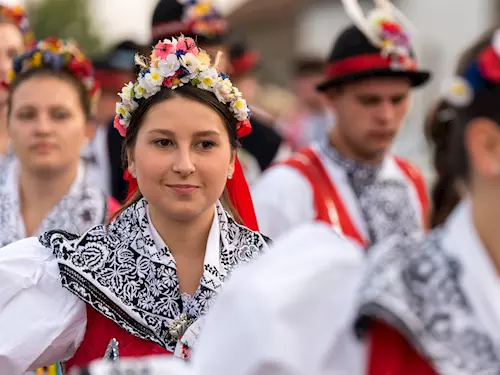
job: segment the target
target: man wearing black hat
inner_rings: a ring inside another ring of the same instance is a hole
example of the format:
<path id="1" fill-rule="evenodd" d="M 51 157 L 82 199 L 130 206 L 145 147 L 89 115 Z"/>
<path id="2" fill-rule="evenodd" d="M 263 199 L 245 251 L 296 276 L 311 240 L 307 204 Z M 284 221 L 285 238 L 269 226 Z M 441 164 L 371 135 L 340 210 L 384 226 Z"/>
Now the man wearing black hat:
<path id="1" fill-rule="evenodd" d="M 253 197 L 260 228 L 265 234 L 274 238 L 286 231 L 303 223 L 317 220 L 326 222 L 342 233 L 364 246 L 368 246 L 395 232 L 406 233 L 424 230 L 428 206 L 428 199 L 424 180 L 418 169 L 406 161 L 389 153 L 392 143 L 403 123 L 409 107 L 411 89 L 422 85 L 431 77 L 429 72 L 418 70 L 409 42 L 409 38 L 400 25 L 390 15 L 386 18 L 374 17 L 347 28 L 340 34 L 335 43 L 326 68 L 327 79 L 317 87 L 325 94 L 336 115 L 336 123 L 329 133 L 326 139 L 298 153 L 295 157 L 265 173 L 253 191 Z"/>
<path id="2" fill-rule="evenodd" d="M 168 38 L 177 37 L 181 34 L 196 39 L 199 46 L 209 54 L 213 61 L 220 51 L 218 67 L 220 71 L 229 72 L 233 79 L 232 70 L 233 70 L 230 51 L 231 47 L 229 28 L 226 21 L 218 11 L 212 5 L 210 1 L 190 0 L 160 0 L 154 12 L 152 22 L 152 45 L 156 44 L 158 40 Z M 262 170 L 268 167 L 275 158 L 283 141 L 282 137 L 271 127 L 266 125 L 258 115 L 251 119 L 252 127 L 252 133 L 242 139 L 242 147 L 256 159 Z M 253 63 L 258 61 L 250 61 Z"/>

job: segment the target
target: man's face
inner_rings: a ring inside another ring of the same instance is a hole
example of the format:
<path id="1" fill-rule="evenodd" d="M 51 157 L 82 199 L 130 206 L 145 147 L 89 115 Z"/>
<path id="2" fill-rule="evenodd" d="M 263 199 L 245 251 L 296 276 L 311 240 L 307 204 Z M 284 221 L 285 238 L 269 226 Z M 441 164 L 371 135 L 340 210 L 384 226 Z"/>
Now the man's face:
<path id="1" fill-rule="evenodd" d="M 380 78 L 376 77 L 348 84 L 341 88 L 328 90 L 327 95 L 329 101 L 336 113 L 336 126 L 334 131 L 338 134 L 340 142 L 344 142 L 351 152 L 358 155 L 364 159 L 378 158 L 387 152 L 402 125 L 409 108 L 410 92 L 411 88 L 410 83 L 406 78 Z"/>

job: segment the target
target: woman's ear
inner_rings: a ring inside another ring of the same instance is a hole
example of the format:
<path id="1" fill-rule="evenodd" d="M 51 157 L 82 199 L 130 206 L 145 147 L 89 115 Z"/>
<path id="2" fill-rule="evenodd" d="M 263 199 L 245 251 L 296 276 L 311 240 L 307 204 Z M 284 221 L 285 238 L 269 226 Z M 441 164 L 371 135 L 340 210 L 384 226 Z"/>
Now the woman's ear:
<path id="1" fill-rule="evenodd" d="M 231 156 L 230 165 L 229 163 L 228 172 L 228 179 L 231 179 L 234 173 L 235 169 L 235 164 L 237 155 L 237 151 L 235 150 L 233 150 Z"/>
<path id="2" fill-rule="evenodd" d="M 485 118 L 480 118 L 474 120 L 469 124 L 465 133 L 465 144 L 469 155 L 471 168 L 488 180 L 500 177 L 500 129 L 497 124 L 490 120 Z"/>

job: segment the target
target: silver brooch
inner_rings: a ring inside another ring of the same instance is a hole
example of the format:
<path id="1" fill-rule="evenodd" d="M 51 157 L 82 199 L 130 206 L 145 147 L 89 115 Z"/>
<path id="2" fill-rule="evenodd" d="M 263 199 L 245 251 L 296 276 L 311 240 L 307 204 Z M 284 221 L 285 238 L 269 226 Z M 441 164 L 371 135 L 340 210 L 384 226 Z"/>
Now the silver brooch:
<path id="1" fill-rule="evenodd" d="M 190 324 L 190 320 L 187 315 L 188 314 L 183 313 L 176 319 L 171 323 L 168 329 L 168 331 L 171 337 L 177 341 L 178 340 L 182 337 L 188 328 Z"/>
<path id="2" fill-rule="evenodd" d="M 118 342 L 114 337 L 109 343 L 106 350 L 104 357 L 104 359 L 111 361 L 117 361 L 119 358 L 119 349 L 118 345 L 120 344 Z"/>

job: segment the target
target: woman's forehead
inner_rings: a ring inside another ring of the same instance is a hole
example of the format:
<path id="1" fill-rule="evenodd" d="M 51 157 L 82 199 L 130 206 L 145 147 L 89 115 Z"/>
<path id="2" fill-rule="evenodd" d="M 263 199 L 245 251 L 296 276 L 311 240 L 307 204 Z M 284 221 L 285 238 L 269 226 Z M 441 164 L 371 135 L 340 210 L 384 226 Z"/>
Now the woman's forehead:
<path id="1" fill-rule="evenodd" d="M 224 131 L 224 124 L 219 114 L 207 104 L 201 103 L 195 100 L 181 97 L 175 97 L 156 104 L 151 107 L 146 114 L 142 126 L 143 130 L 149 133 L 158 130 L 163 130 L 163 133 L 169 132 L 175 134 L 190 134 L 206 132 L 221 133 Z"/>

